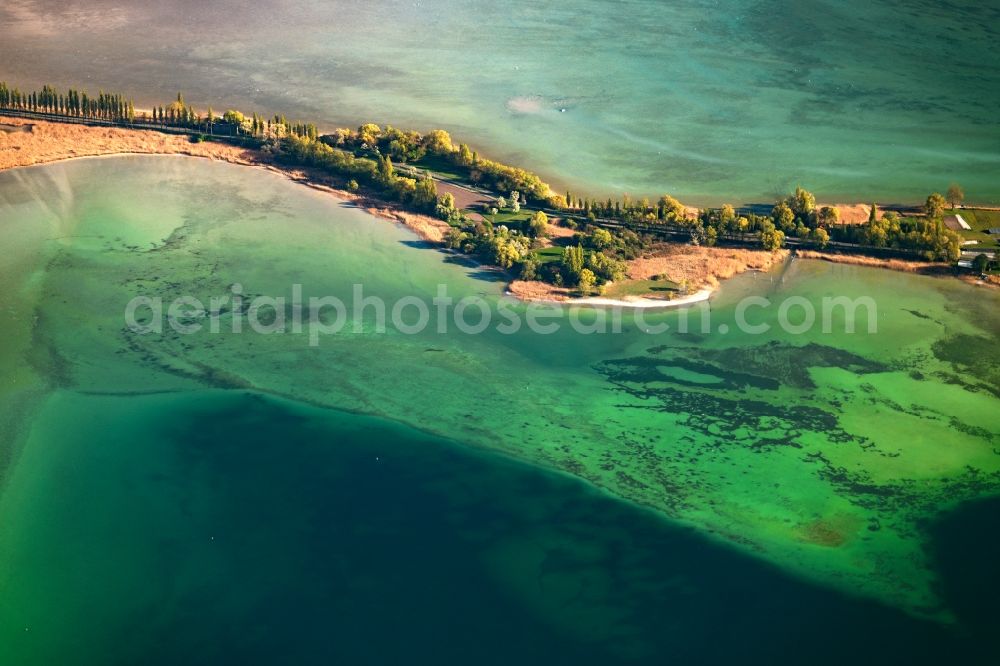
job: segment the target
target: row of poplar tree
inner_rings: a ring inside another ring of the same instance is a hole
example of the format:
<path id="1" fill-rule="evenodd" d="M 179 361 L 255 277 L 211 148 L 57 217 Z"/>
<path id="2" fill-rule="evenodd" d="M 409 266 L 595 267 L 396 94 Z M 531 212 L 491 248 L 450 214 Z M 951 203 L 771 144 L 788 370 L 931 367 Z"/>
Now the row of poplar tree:
<path id="1" fill-rule="evenodd" d="M 52 86 L 45 85 L 41 91 L 23 92 L 16 88 L 11 89 L 5 82 L 0 82 L 0 108 L 46 113 L 77 117 L 134 122 L 136 114 L 133 100 L 120 94 L 100 92 L 97 96 L 91 96 L 78 90 L 71 89 L 64 93 L 57 92 Z"/>

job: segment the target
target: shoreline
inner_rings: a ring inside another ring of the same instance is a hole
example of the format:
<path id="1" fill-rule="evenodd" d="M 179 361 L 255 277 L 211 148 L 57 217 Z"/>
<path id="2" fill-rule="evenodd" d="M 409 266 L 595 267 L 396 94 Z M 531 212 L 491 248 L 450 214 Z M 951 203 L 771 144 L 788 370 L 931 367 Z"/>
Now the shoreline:
<path id="1" fill-rule="evenodd" d="M 0 114 L 0 123 L 20 126 L 29 125 L 35 128 L 32 132 L 16 132 L 17 140 L 23 142 L 28 138 L 44 137 L 37 146 L 9 145 L 12 134 L 0 135 L 0 156 L 0 172 L 27 167 L 49 165 L 73 160 L 146 155 L 192 157 L 210 159 L 248 167 L 262 168 L 316 190 L 328 193 L 343 201 L 354 203 L 372 215 L 403 224 L 425 240 L 441 243 L 446 223 L 431 217 L 403 210 L 397 205 L 366 194 L 359 194 L 333 186 L 328 178 L 303 167 L 284 167 L 268 159 L 260 152 L 228 144 L 209 141 L 194 144 L 187 136 L 163 133 L 154 130 L 88 126 L 27 119 Z M 65 140 L 74 138 L 87 138 L 83 147 L 65 145 Z M 41 135 L 39 129 L 47 130 Z"/>
<path id="2" fill-rule="evenodd" d="M 954 269 L 948 264 L 941 262 L 926 262 L 910 261 L 902 259 L 882 259 L 868 256 L 832 253 L 812 250 L 797 250 L 794 256 L 798 258 L 841 264 L 860 266 L 917 274 L 932 277 L 955 277 Z M 1000 277 L 991 275 L 985 280 L 974 275 L 958 275 L 958 280 L 974 286 L 983 286 L 989 288 L 1000 288 Z"/>
<path id="3" fill-rule="evenodd" d="M 0 123 L 12 126 L 32 126 L 32 130 L 3 134 L 0 143 L 0 172 L 85 159 L 101 159 L 132 156 L 171 156 L 209 159 L 247 167 L 264 169 L 310 189 L 330 195 L 343 202 L 353 203 L 372 216 L 403 225 L 421 239 L 434 244 L 439 251 L 448 252 L 442 244 L 445 232 L 451 227 L 445 222 L 426 215 L 410 212 L 395 204 L 369 195 L 351 192 L 334 186 L 330 178 L 306 168 L 280 166 L 258 152 L 229 144 L 210 142 L 193 143 L 186 136 L 116 127 L 95 127 L 27 119 L 0 114 Z M 553 303 L 632 308 L 660 308 L 675 307 L 696 301 L 689 297 L 672 301 L 643 298 L 633 300 L 592 297 L 556 299 L 530 297 L 518 294 L 510 288 L 517 280 L 511 279 L 505 292 L 525 302 L 549 301 Z M 710 289 L 698 293 L 697 301 L 706 300 L 714 290 Z M 17 145 L 11 146 L 12 136 L 16 136 Z M 68 139 L 87 139 L 74 143 Z"/>
<path id="4" fill-rule="evenodd" d="M 616 299 L 598 296 L 571 298 L 564 300 L 559 300 L 551 298 L 529 298 L 520 296 L 508 289 L 504 295 L 511 295 L 523 301 L 564 306 L 571 306 L 583 305 L 603 308 L 607 307 L 637 310 L 658 309 L 666 309 L 683 306 L 706 301 L 715 293 L 716 289 L 706 287 L 693 294 L 672 300 L 658 299 L 643 297 Z"/>
<path id="5" fill-rule="evenodd" d="M 888 259 L 866 256 L 833 253 L 804 249 L 796 250 L 795 256 L 799 258 L 819 260 L 834 263 L 882 268 L 904 272 L 927 274 L 938 274 L 951 268 L 949 265 L 942 262 L 921 262 L 902 259 Z"/>
<path id="6" fill-rule="evenodd" d="M 9 128 L 28 127 L 32 129 L 0 133 L 0 171 L 55 164 L 72 160 L 151 155 L 205 158 L 237 165 L 264 169 L 314 190 L 356 205 L 370 215 L 403 225 L 418 237 L 444 251 L 443 240 L 451 225 L 435 217 L 407 210 L 400 205 L 368 194 L 347 191 L 327 175 L 306 167 L 280 165 L 260 151 L 215 141 L 194 142 L 186 135 L 159 132 L 155 130 L 52 122 L 4 115 L 0 111 L 0 123 Z M 509 278 L 506 293 L 526 302 L 543 302 L 637 309 L 661 309 L 681 306 L 709 299 L 721 282 L 749 270 L 767 270 L 788 251 L 741 250 L 662 243 L 653 253 L 630 263 L 627 282 L 646 280 L 653 272 L 648 268 L 654 264 L 656 273 L 670 273 L 675 266 L 681 277 L 672 278 L 698 290 L 695 294 L 671 300 L 642 295 L 613 298 L 598 296 L 581 297 L 572 295 L 566 290 L 541 283 L 525 283 L 497 268 Z M 835 262 L 941 275 L 941 265 L 800 250 L 798 256 Z M 965 280 L 971 283 L 993 286 L 997 283 Z"/>

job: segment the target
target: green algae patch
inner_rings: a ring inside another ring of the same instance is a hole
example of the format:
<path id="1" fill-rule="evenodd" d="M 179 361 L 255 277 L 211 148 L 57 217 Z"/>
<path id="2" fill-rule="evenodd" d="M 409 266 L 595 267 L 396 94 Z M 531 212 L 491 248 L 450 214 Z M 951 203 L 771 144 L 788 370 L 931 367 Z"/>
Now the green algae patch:
<path id="1" fill-rule="evenodd" d="M 933 346 L 934 353 L 937 358 L 959 367 L 964 373 L 972 376 L 981 381 L 985 389 L 1000 397 L 1000 366 L 997 362 L 997 339 L 978 335 L 957 335 L 946 339 L 937 341 Z"/>

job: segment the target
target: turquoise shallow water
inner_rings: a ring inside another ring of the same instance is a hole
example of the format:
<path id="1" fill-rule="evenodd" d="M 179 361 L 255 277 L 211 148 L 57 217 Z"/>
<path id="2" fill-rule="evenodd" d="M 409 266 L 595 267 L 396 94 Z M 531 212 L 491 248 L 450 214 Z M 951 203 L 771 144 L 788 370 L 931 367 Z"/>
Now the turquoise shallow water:
<path id="1" fill-rule="evenodd" d="M 0 493 L 0 644 L 24 663 L 130 663 L 160 645 L 149 661 L 239 662 L 248 655 L 330 657 L 358 661 L 504 661 L 527 651 L 539 662 L 716 662 L 941 660 L 946 653 L 988 662 L 993 612 L 982 600 L 994 588 L 995 504 L 946 518 L 964 500 L 987 500 L 1000 494 L 996 295 L 954 281 L 806 261 L 729 282 L 713 299 L 711 330 L 650 336 L 630 317 L 621 334 L 588 336 L 566 329 L 556 335 L 376 332 L 369 316 L 312 348 L 302 335 L 211 334 L 138 336 L 123 327 L 123 306 L 135 295 L 216 297 L 238 281 L 247 294 L 286 295 L 295 282 L 308 294 L 349 295 L 355 282 L 386 299 L 433 296 L 438 285 L 495 302 L 503 287 L 488 274 L 421 247 L 409 232 L 269 172 L 187 158 L 130 157 L 72 162 L 0 173 L 0 221 L 10 251 L 2 255 L 2 489 Z M 810 303 L 838 294 L 871 296 L 878 304 L 878 334 L 783 333 L 767 309 L 752 318 L 773 327 L 766 335 L 738 334 L 732 317 L 742 296 L 796 296 Z M 650 315 L 646 324 L 680 324 L 680 312 Z"/>
<path id="2" fill-rule="evenodd" d="M 319 120 L 324 125 L 369 121 L 425 129 L 441 126 L 490 153 L 540 171 L 548 180 L 599 195 L 658 195 L 668 191 L 693 204 L 769 202 L 800 184 L 829 201 L 916 202 L 958 180 L 973 202 L 1000 205 L 1000 139 L 995 118 L 1000 99 L 1000 72 L 995 51 L 1000 10 L 995 3 L 880 0 L 874 2 L 739 0 L 624 1 L 581 0 L 559 3 L 435 0 L 258 2 L 250 12 L 237 0 L 210 3 L 97 0 L 30 0 L 0 7 L 6 37 L 0 45 L 0 76 L 25 87 L 47 83 L 121 89 L 146 104 L 165 103 L 180 89 L 198 106 L 233 107 Z"/>

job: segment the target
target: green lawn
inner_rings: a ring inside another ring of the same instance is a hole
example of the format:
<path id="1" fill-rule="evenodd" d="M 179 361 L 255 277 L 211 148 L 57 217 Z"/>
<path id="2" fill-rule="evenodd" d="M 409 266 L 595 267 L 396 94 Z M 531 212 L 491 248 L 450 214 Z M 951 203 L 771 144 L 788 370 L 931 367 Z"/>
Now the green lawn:
<path id="1" fill-rule="evenodd" d="M 564 247 L 552 246 L 541 249 L 537 251 L 540 263 L 544 264 L 557 262 L 561 261 L 564 251 Z"/>
<path id="2" fill-rule="evenodd" d="M 494 216 L 490 216 L 491 220 L 495 218 L 496 224 L 508 224 L 512 222 L 516 223 L 525 222 L 530 219 L 533 212 L 522 208 L 519 212 L 514 213 L 507 210 L 499 212 Z"/>
<path id="3" fill-rule="evenodd" d="M 462 180 L 466 180 L 467 174 L 460 172 L 454 165 L 438 156 L 434 155 L 428 155 L 421 159 L 410 164 L 417 168 L 431 171 L 435 174 L 445 178 Z"/>
<path id="4" fill-rule="evenodd" d="M 679 285 L 669 280 L 664 279 L 660 280 L 627 280 L 609 285 L 604 292 L 605 296 L 611 298 L 622 298 L 628 296 L 649 296 L 663 298 L 672 298 L 678 294 Z"/>
<path id="5" fill-rule="evenodd" d="M 522 208 L 517 214 L 509 211 L 502 211 L 493 216 L 481 211 L 479 212 L 485 219 L 493 221 L 495 226 L 505 225 L 512 230 L 519 230 L 524 232 L 534 211 L 528 210 Z"/>
<path id="6" fill-rule="evenodd" d="M 969 209 L 957 209 L 946 211 L 945 215 L 951 215 L 960 214 L 967 223 L 976 231 L 984 231 L 990 228 L 1000 228 L 1000 211 L 977 209 L 967 208 Z"/>
<path id="7" fill-rule="evenodd" d="M 997 241 L 997 237 L 981 232 L 963 230 L 959 232 L 965 240 L 975 240 L 979 242 L 975 245 L 963 246 L 963 251 L 973 251 L 977 249 L 997 249 L 1000 245 Z"/>
<path id="8" fill-rule="evenodd" d="M 978 244 L 974 246 L 965 246 L 963 250 L 988 249 L 995 249 L 1000 247 L 1000 236 L 984 233 L 988 228 L 1000 228 L 1000 211 L 976 209 L 958 209 L 946 211 L 946 215 L 961 215 L 973 230 L 963 230 L 959 233 L 967 240 L 978 240 Z"/>

